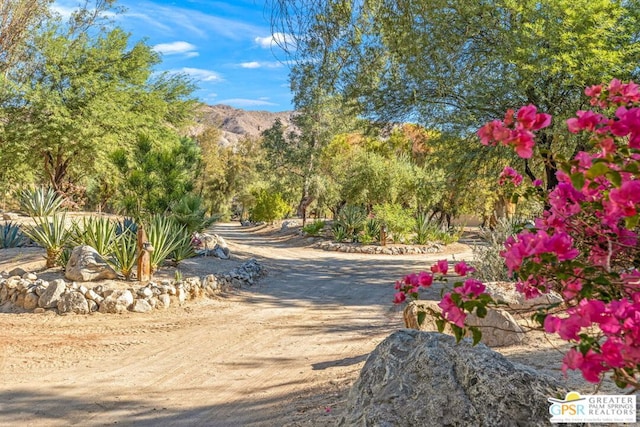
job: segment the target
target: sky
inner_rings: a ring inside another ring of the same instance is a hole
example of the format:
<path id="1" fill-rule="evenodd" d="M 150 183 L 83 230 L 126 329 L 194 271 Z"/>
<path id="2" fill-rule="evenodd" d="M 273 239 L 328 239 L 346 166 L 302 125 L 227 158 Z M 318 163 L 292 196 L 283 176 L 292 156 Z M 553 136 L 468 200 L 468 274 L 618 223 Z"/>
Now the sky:
<path id="1" fill-rule="evenodd" d="M 125 8 L 124 13 L 113 16 L 116 24 L 131 34 L 133 41 L 144 40 L 162 55 L 162 63 L 157 66 L 156 70 L 184 73 L 194 80 L 198 88 L 194 95 L 203 102 L 211 105 L 224 104 L 247 110 L 286 111 L 293 109 L 288 81 L 289 70 L 285 62 L 286 57 L 273 40 L 285 36 L 278 33 L 272 34 L 269 21 L 269 11 L 265 9 L 265 0 L 229 0 L 225 1 L 199 0 L 118 0 L 117 5 Z M 64 16 L 77 6 L 79 0 L 56 0 L 55 9 Z"/>

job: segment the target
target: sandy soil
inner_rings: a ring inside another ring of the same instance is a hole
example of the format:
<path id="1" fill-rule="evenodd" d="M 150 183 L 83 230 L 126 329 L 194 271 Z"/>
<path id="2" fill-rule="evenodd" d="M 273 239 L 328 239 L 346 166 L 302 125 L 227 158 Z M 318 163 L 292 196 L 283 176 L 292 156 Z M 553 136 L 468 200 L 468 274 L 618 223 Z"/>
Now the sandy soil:
<path id="1" fill-rule="evenodd" d="M 401 313 L 391 305 L 393 281 L 440 258 L 471 259 L 470 247 L 462 242 L 448 247 L 446 254 L 397 256 L 346 254 L 312 249 L 311 240 L 268 229 L 247 229 L 235 224 L 218 224 L 213 230 L 225 238 L 234 256 L 226 261 L 208 257 L 188 260 L 179 267 L 185 276 L 232 270 L 234 266 L 253 256 L 266 265 L 270 273 L 259 285 L 150 314 L 60 316 L 53 313 L 0 313 L 0 425 L 66 426 L 70 425 L 205 426 L 333 426 L 340 418 L 349 386 L 353 383 L 369 352 L 391 332 L 403 326 Z M 501 350 L 514 360 L 529 364 L 558 377 L 561 355 L 542 335 L 532 334 L 526 345 Z M 42 269 L 42 249 L 0 250 L 0 271 L 17 265 L 31 271 Z M 593 391 L 575 375 L 569 378 L 570 387 L 586 392 Z M 173 269 L 160 270 L 157 277 L 174 277 Z M 40 277 L 59 277 L 60 271 L 48 271 Z M 439 293 L 436 286 L 428 297 L 436 299 Z"/>

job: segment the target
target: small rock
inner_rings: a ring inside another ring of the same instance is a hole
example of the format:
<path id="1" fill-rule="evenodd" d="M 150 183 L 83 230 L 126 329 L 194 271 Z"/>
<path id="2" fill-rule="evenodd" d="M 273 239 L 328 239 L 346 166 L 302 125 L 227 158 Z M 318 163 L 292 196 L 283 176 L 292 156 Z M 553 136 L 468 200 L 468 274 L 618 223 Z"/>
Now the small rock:
<path id="1" fill-rule="evenodd" d="M 27 272 L 21 276 L 22 278 L 23 279 L 31 281 L 34 281 L 38 279 L 36 274 L 31 272 Z"/>
<path id="2" fill-rule="evenodd" d="M 99 313 L 122 313 L 126 312 L 134 300 L 132 293 L 128 290 L 115 290 L 99 304 Z"/>
<path id="3" fill-rule="evenodd" d="M 25 274 L 29 273 L 23 269 L 19 267 L 17 267 L 9 271 L 9 277 L 15 276 L 19 276 L 21 279 Z"/>
<path id="4" fill-rule="evenodd" d="M 42 295 L 40 296 L 38 304 L 40 308 L 51 308 L 56 307 L 59 299 L 62 294 L 66 289 L 66 284 L 64 280 L 60 279 L 56 279 L 50 283 Z"/>
<path id="5" fill-rule="evenodd" d="M 82 293 L 76 291 L 72 291 L 62 295 L 58 301 L 57 305 L 58 311 L 61 314 L 71 313 L 80 314 L 88 314 L 90 310 L 87 300 Z"/>
<path id="6" fill-rule="evenodd" d="M 146 300 L 142 299 L 136 299 L 133 303 L 130 308 L 130 311 L 138 313 L 144 313 L 148 312 L 152 310 L 152 306 Z"/>
<path id="7" fill-rule="evenodd" d="M 37 308 L 38 306 L 38 302 L 39 298 L 37 294 L 35 293 L 27 293 L 24 298 L 24 308 L 28 310 L 32 310 Z"/>
<path id="8" fill-rule="evenodd" d="M 171 300 L 171 297 L 167 294 L 166 293 L 158 296 L 157 299 L 158 299 L 157 308 L 169 308 Z"/>
<path id="9" fill-rule="evenodd" d="M 35 314 L 45 313 L 46 311 L 47 310 L 41 307 L 38 307 L 34 309 L 33 312 Z"/>

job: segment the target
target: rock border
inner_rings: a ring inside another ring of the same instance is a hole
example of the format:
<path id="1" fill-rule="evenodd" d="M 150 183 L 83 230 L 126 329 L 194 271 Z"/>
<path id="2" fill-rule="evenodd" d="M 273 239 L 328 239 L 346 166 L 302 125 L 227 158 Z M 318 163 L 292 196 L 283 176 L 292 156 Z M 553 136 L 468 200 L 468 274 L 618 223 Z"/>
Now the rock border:
<path id="1" fill-rule="evenodd" d="M 407 255 L 430 254 L 441 253 L 444 249 L 444 245 L 437 243 L 431 243 L 427 245 L 405 246 L 384 246 L 364 245 L 345 243 L 340 243 L 329 241 L 315 243 L 314 247 L 322 250 L 349 253 L 374 254 L 393 255 Z"/>
<path id="2" fill-rule="evenodd" d="M 36 313 L 51 311 L 61 314 L 89 314 L 94 312 L 109 313 L 137 312 L 142 313 L 157 309 L 165 309 L 172 305 L 182 305 L 186 300 L 215 296 L 225 289 L 251 286 L 267 274 L 266 268 L 255 259 L 250 259 L 227 273 L 212 274 L 202 277 L 189 277 L 177 281 L 173 280 L 151 281 L 147 285 L 122 289 L 112 289 L 108 281 L 89 288 L 86 283 L 68 282 L 63 279 L 58 279 L 48 282 L 38 278 L 36 274 L 18 268 L 8 272 L 4 271 L 0 273 L 0 305 L 8 305 Z"/>

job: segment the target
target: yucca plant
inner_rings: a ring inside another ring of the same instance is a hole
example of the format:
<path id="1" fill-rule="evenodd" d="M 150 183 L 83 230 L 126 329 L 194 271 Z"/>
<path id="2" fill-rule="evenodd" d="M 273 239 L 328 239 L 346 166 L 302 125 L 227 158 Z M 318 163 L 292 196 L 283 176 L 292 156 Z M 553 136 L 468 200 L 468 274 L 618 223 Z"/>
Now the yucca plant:
<path id="1" fill-rule="evenodd" d="M 129 229 L 117 236 L 111 247 L 111 254 L 107 262 L 117 271 L 121 273 L 127 280 L 130 279 L 132 272 L 137 260 L 137 239 L 136 234 Z"/>
<path id="2" fill-rule="evenodd" d="M 56 213 L 61 209 L 64 199 L 51 188 L 38 187 L 23 190 L 19 195 L 19 202 L 22 210 L 28 215 L 32 217 L 43 217 L 52 215 Z"/>
<path id="3" fill-rule="evenodd" d="M 414 238 L 414 242 L 421 245 L 426 244 L 434 233 L 434 227 L 430 221 L 429 222 L 429 217 L 426 212 L 419 212 L 415 219 L 414 230 L 413 230 L 415 234 Z"/>
<path id="4" fill-rule="evenodd" d="M 93 247 L 102 257 L 107 258 L 111 252 L 111 249 L 117 236 L 116 232 L 117 226 L 115 222 L 105 217 L 83 217 L 81 223 L 74 223 L 73 230 L 73 243 L 76 245 L 87 245 Z"/>
<path id="5" fill-rule="evenodd" d="M 182 261 L 186 259 L 194 257 L 196 253 L 192 244 L 192 235 L 188 232 L 186 228 L 182 227 L 181 226 L 180 231 L 178 238 L 178 244 L 170 256 L 177 265 Z"/>
<path id="6" fill-rule="evenodd" d="M 342 224 L 345 229 L 346 237 L 354 241 L 355 241 L 359 232 L 363 229 L 366 218 L 366 214 L 364 210 L 359 207 L 351 205 L 346 205 L 340 212 L 338 216 L 338 222 Z"/>
<path id="7" fill-rule="evenodd" d="M 51 217 L 51 221 L 46 217 L 34 217 L 35 225 L 27 226 L 24 228 L 24 232 L 27 236 L 40 245 L 46 250 L 46 268 L 51 268 L 60 264 L 60 257 L 66 245 L 71 239 L 70 227 L 66 223 L 66 215 L 63 213 L 56 213 Z"/>
<path id="8" fill-rule="evenodd" d="M 17 223 L 9 222 L 4 224 L 0 228 L 0 247 L 5 248 L 12 248 L 22 246 L 25 244 L 25 236 Z"/>
<path id="9" fill-rule="evenodd" d="M 158 214 L 151 217 L 145 227 L 148 240 L 154 249 L 150 254 L 150 262 L 152 272 L 157 270 L 164 260 L 168 258 L 171 254 L 180 244 L 181 228 L 175 221 L 168 217 Z"/>
<path id="10" fill-rule="evenodd" d="M 333 227 L 332 228 L 333 235 L 336 242 L 342 242 L 347 238 L 347 234 L 346 229 L 343 224 L 339 223 L 335 223 Z"/>
<path id="11" fill-rule="evenodd" d="M 372 241 L 376 240 L 380 237 L 381 226 L 380 221 L 375 218 L 370 218 L 366 220 L 364 227 L 364 232 L 367 236 L 371 237 Z"/>

